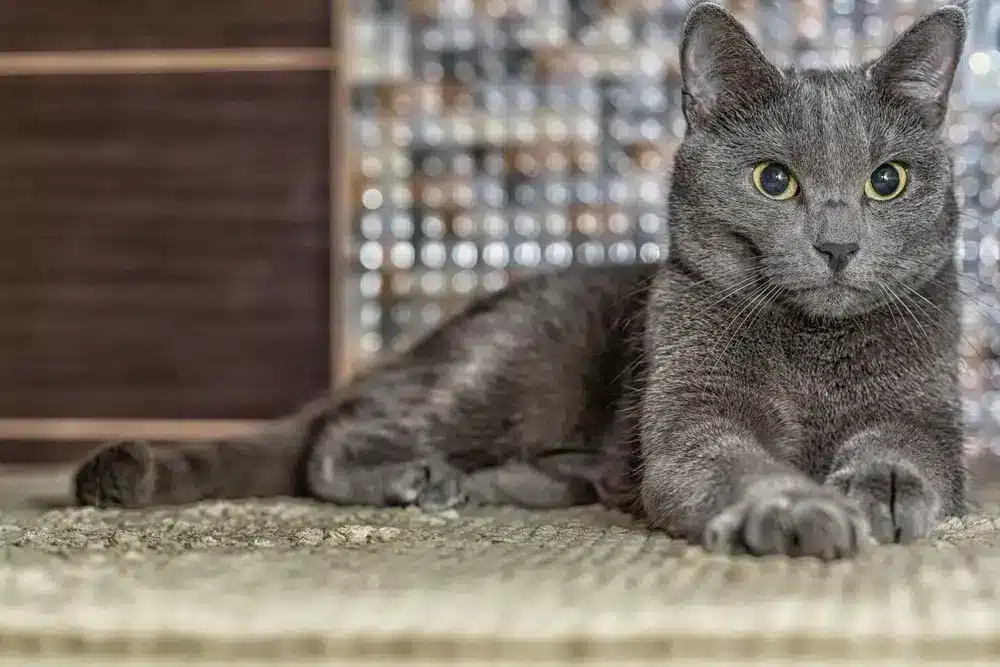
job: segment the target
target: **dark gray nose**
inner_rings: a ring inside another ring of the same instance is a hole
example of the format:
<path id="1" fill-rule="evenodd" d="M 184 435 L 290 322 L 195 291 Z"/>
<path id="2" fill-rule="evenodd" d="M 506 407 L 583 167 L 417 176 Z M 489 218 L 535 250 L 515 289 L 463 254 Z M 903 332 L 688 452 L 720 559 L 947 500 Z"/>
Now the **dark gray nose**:
<path id="1" fill-rule="evenodd" d="M 826 257 L 827 261 L 834 273 L 838 273 L 846 267 L 850 260 L 859 251 L 859 245 L 856 243 L 822 243 L 814 246 L 817 251 Z"/>

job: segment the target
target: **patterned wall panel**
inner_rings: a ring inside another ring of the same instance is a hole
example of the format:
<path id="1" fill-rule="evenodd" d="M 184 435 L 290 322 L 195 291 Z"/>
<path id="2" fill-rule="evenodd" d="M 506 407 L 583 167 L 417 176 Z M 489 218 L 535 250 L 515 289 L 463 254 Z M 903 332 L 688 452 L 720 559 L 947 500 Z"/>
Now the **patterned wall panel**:
<path id="1" fill-rule="evenodd" d="M 357 149 L 349 158 L 354 209 L 351 245 L 354 261 L 350 307 L 357 358 L 371 357 L 390 344 L 434 324 L 451 306 L 478 291 L 497 289 L 516 273 L 548 266 L 656 261 L 670 250 L 661 241 L 667 228 L 665 205 L 668 168 L 684 128 L 676 50 L 686 0 L 351 0 L 349 12 L 352 129 Z M 997 206 L 1000 199 L 1000 94 L 998 40 L 1000 17 L 979 6 L 971 55 L 960 77 L 949 137 L 954 146 L 964 204 L 962 258 L 968 340 L 964 348 L 968 414 L 977 431 L 996 442 L 1000 420 L 996 357 L 1000 346 L 997 302 Z M 896 33 L 937 3 L 923 0 L 732 0 L 727 3 L 776 59 L 806 66 L 824 63 L 845 64 L 873 56 Z"/>

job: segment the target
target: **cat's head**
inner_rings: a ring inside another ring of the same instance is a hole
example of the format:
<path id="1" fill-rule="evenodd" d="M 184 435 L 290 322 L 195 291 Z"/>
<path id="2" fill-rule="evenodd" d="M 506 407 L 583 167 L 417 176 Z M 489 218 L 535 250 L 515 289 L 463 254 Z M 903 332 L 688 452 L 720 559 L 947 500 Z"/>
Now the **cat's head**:
<path id="1" fill-rule="evenodd" d="M 889 299 L 887 289 L 899 293 L 932 279 L 951 257 L 958 226 L 950 159 L 941 135 L 952 84 L 966 36 L 966 15 L 960 6 L 943 7 L 916 22 L 874 62 L 844 70 L 805 70 L 780 68 L 768 61 L 746 30 L 723 8 L 704 1 L 693 7 L 684 25 L 681 52 L 687 132 L 676 158 L 671 193 L 671 254 L 710 277 L 718 288 L 741 289 L 735 294 L 770 298 L 814 317 L 846 317 L 864 312 Z"/>

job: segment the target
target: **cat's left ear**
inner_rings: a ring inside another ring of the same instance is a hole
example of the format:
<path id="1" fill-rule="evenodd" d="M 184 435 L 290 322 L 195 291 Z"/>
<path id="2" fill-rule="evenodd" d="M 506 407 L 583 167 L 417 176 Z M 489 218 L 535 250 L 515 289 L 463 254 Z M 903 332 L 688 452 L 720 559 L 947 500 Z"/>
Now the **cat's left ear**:
<path id="1" fill-rule="evenodd" d="M 895 40 L 882 57 L 869 66 L 867 73 L 870 79 L 915 109 L 931 129 L 939 129 L 945 118 L 955 73 L 963 52 L 967 28 L 966 10 L 956 5 L 944 7 L 931 13 L 917 22 Z"/>

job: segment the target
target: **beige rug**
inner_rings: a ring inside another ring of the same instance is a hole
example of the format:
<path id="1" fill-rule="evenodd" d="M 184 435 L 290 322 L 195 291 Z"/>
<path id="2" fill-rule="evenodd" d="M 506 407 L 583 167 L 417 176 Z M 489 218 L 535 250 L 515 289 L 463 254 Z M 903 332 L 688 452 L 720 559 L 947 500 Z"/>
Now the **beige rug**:
<path id="1" fill-rule="evenodd" d="M 983 514 L 941 524 L 932 538 L 916 546 L 875 548 L 859 559 L 830 564 L 804 560 L 713 557 L 632 524 L 626 517 L 589 508 L 547 514 L 493 509 L 445 519 L 415 512 L 339 508 L 295 501 L 223 503 L 135 512 L 86 509 L 36 510 L 14 501 L 8 485 L 7 510 L 0 518 L 0 661 L 46 656 L 45 665 L 78 664 L 82 657 L 113 664 L 209 664 L 359 664 L 481 662 L 497 665 L 529 661 L 541 664 L 702 662 L 776 664 L 829 664 L 845 660 L 899 664 L 963 661 L 1000 662 L 1000 507 L 988 506 Z"/>

